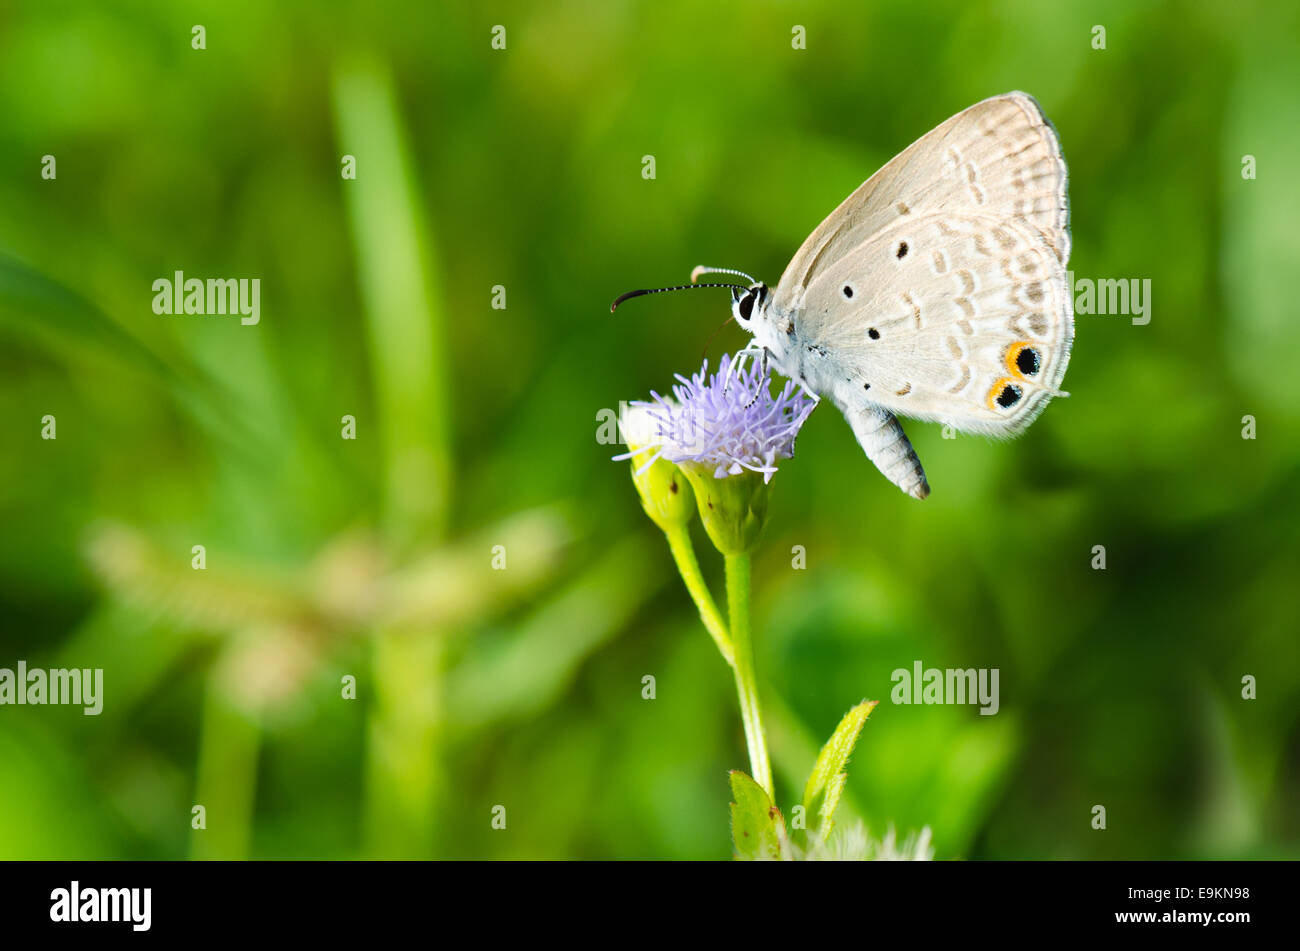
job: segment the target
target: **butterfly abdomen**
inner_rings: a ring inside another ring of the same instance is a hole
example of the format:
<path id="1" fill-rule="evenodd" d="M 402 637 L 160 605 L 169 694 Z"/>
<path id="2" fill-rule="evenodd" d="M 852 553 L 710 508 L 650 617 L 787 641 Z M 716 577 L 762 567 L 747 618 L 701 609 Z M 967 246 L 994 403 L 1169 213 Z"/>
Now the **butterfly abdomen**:
<path id="1" fill-rule="evenodd" d="M 917 499 L 924 499 L 929 495 L 930 489 L 921 463 L 896 416 L 881 408 L 869 405 L 847 409 L 845 415 L 858 441 L 868 457 L 888 479 L 905 493 Z"/>

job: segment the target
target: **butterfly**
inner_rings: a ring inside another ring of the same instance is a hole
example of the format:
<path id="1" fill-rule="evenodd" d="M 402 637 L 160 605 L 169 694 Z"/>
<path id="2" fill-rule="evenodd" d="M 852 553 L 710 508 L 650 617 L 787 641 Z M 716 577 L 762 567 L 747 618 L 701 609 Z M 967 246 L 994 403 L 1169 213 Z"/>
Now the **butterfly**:
<path id="1" fill-rule="evenodd" d="M 698 267 L 689 285 L 628 292 L 613 303 L 648 293 L 704 287 L 731 287 L 733 318 L 754 338 L 741 354 L 759 356 L 818 399 L 827 398 L 842 412 L 869 460 L 904 493 L 921 500 L 931 492 L 924 470 L 897 416 L 942 423 L 962 432 L 1009 438 L 1022 432 L 1060 391 L 1073 339 L 1073 304 L 1066 271 L 1070 250 L 1067 172 L 1058 136 L 1034 98 L 1020 91 L 984 99 L 945 121 L 900 153 L 857 189 L 817 227 L 797 251 L 774 289 L 735 269 Z M 709 272 L 745 277 L 749 284 L 695 283 Z"/>

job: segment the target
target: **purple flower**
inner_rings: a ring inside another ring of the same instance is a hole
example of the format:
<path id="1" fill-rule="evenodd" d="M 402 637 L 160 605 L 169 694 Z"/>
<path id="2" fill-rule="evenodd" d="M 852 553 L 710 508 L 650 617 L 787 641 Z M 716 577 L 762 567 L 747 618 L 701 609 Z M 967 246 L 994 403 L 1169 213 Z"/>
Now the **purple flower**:
<path id="1" fill-rule="evenodd" d="M 630 404 L 631 415 L 650 423 L 638 426 L 637 450 L 652 448 L 658 450 L 645 466 L 662 457 L 674 463 L 692 463 L 708 468 L 718 480 L 747 471 L 762 473 L 767 483 L 777 470 L 776 460 L 792 458 L 795 436 L 817 403 L 790 380 L 775 398 L 769 391 L 770 376 L 764 373 L 760 361 L 735 360 L 723 354 L 716 373 L 708 377 L 707 359 L 699 372 L 688 379 L 677 373 L 672 400 L 652 391 L 653 402 L 636 401 Z M 630 458 L 630 453 L 616 458 Z"/>

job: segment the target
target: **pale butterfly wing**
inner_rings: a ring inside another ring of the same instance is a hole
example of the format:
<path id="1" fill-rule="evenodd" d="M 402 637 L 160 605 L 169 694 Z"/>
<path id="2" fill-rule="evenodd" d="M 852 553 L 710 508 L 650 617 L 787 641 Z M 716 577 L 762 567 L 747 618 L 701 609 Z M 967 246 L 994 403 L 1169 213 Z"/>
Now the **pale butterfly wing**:
<path id="1" fill-rule="evenodd" d="M 870 459 L 902 490 L 920 499 L 930 493 L 921 464 L 893 413 L 947 423 L 962 430 L 1010 437 L 1026 427 L 1059 390 L 1073 340 L 1073 316 L 1065 269 L 1070 250 L 1066 167 L 1056 134 L 1032 96 L 1017 91 L 980 102 L 938 126 L 884 166 L 829 215 L 798 250 L 773 294 L 771 310 L 794 321 L 805 376 L 841 408 Z"/>
<path id="2" fill-rule="evenodd" d="M 803 357 L 806 366 L 826 365 L 816 376 L 828 383 L 835 401 L 849 407 L 871 404 L 901 415 L 949 424 L 963 431 L 1010 437 L 1027 427 L 1059 389 L 1068 361 L 1073 333 L 1072 309 L 1064 268 L 1039 231 L 1025 221 L 947 211 L 893 222 L 850 254 L 820 268 L 807 288 L 799 318 L 800 337 L 813 351 Z"/>
<path id="3" fill-rule="evenodd" d="M 1014 92 L 981 101 L 937 126 L 890 161 L 839 205 L 804 242 L 786 269 L 775 291 L 774 304 L 785 313 L 792 309 L 821 266 L 845 256 L 896 219 L 947 210 L 1009 218 L 1024 218 L 1040 231 L 1063 265 L 1069 256 L 1067 173 L 1058 138 L 1034 98 L 1022 92 Z"/>

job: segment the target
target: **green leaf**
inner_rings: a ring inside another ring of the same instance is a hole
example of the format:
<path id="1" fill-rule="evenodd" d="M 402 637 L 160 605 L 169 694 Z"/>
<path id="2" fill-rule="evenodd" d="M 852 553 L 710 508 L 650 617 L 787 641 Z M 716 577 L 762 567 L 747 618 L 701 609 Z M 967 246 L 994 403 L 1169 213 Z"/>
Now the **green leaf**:
<path id="1" fill-rule="evenodd" d="M 805 816 L 818 816 L 817 832 L 822 838 L 830 833 L 833 823 L 833 817 L 847 781 L 847 775 L 844 771 L 864 723 L 878 702 L 864 700 L 847 713 L 822 749 L 806 784 L 803 800 Z"/>
<path id="2" fill-rule="evenodd" d="M 788 856 L 788 843 L 783 816 L 760 785 L 742 771 L 734 770 L 730 772 L 730 784 L 735 801 L 731 805 L 731 814 L 733 839 L 738 858 L 748 860 L 779 860 Z"/>

